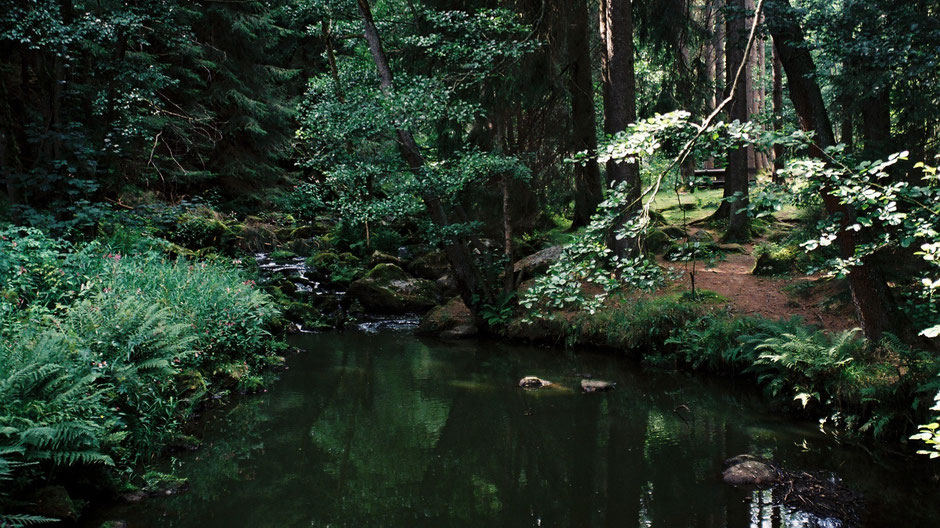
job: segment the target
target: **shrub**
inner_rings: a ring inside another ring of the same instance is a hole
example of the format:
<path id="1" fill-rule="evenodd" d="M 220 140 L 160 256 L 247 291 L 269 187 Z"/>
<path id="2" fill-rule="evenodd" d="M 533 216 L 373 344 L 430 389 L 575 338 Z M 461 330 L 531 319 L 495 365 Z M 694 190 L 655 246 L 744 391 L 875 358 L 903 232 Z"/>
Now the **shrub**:
<path id="1" fill-rule="evenodd" d="M 46 476 L 60 466 L 100 464 L 130 468 L 151 457 L 178 434 L 179 426 L 207 389 L 203 374 L 221 372 L 226 365 L 240 365 L 247 386 L 258 388 L 261 380 L 258 374 L 275 348 L 267 328 L 278 313 L 271 301 L 242 271 L 220 260 L 211 263 L 173 260 L 153 250 L 127 257 L 95 242 L 77 248 L 35 230 L 10 228 L 0 232 L 0 325 L 0 464 L 29 463 L 18 472 Z"/>

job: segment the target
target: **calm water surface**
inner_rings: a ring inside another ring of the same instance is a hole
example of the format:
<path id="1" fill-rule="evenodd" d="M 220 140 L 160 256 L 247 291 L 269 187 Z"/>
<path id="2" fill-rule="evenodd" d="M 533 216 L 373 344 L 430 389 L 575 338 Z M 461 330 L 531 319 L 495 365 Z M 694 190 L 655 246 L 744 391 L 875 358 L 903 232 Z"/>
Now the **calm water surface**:
<path id="1" fill-rule="evenodd" d="M 938 526 L 940 497 L 936 483 L 926 482 L 925 463 L 877 461 L 863 451 L 840 447 L 810 426 L 779 418 L 756 398 L 751 389 L 683 374 L 647 369 L 607 356 L 563 352 L 488 342 L 447 343 L 420 339 L 401 331 L 302 335 L 292 343 L 306 351 L 290 359 L 289 368 L 267 393 L 243 397 L 200 421 L 201 450 L 177 455 L 166 465 L 190 480 L 191 491 L 179 496 L 105 509 L 94 514 L 89 527 L 108 519 L 123 519 L 133 528 L 292 527 L 366 526 L 386 527 L 511 526 L 726 527 L 840 526 L 774 505 L 771 494 L 733 489 L 720 482 L 721 460 L 746 451 L 771 457 L 789 468 L 831 472 L 868 497 L 864 526 Z M 576 390 L 582 373 L 617 382 L 617 391 L 605 394 L 581 394 Z M 530 392 L 514 386 L 523 375 L 536 375 L 556 382 L 554 386 Z"/>

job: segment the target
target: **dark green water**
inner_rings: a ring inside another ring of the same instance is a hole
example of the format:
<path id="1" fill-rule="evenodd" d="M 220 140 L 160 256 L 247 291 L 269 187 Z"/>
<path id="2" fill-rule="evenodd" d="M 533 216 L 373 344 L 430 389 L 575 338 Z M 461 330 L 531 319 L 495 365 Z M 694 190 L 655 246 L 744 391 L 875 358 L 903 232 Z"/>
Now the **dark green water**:
<path id="1" fill-rule="evenodd" d="M 839 525 L 826 519 L 821 525 L 805 514 L 774 505 L 770 494 L 735 490 L 719 481 L 723 459 L 744 452 L 766 455 L 793 469 L 831 471 L 868 498 L 864 526 L 937 526 L 938 485 L 921 480 L 927 463 L 877 463 L 866 452 L 840 447 L 808 425 L 776 417 L 748 388 L 688 375 L 647 369 L 607 356 L 569 353 L 488 342 L 444 343 L 391 332 L 303 335 L 293 342 L 306 351 L 289 359 L 290 368 L 267 393 L 243 397 L 201 420 L 197 434 L 205 440 L 201 450 L 177 455 L 169 464 L 192 484 L 188 494 L 100 510 L 89 521 L 89 527 L 108 519 L 123 519 L 132 527 L 312 527 L 345 526 L 412 527 L 475 526 L 757 527 Z M 617 382 L 617 391 L 604 394 L 579 394 L 579 373 Z M 520 377 L 531 374 L 556 382 L 556 386 L 528 392 L 514 386 Z"/>

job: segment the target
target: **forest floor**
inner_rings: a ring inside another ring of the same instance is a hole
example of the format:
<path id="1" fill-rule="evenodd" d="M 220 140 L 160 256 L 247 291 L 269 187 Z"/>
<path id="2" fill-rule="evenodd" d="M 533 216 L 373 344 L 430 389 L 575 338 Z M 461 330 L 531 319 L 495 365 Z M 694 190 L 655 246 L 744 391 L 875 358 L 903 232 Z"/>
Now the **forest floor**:
<path id="1" fill-rule="evenodd" d="M 695 288 L 712 291 L 727 299 L 729 309 L 737 315 L 758 316 L 773 320 L 784 319 L 799 316 L 808 324 L 819 325 L 830 331 L 848 330 L 857 326 L 848 289 L 844 281 L 827 278 L 821 275 L 794 274 L 785 276 L 761 276 L 753 274 L 756 260 L 754 253 L 756 245 L 765 240 L 766 236 L 743 245 L 745 253 L 728 253 L 713 262 L 696 262 L 695 269 Z M 695 224 L 712 214 L 720 202 L 722 193 L 721 189 L 708 189 L 690 193 L 664 192 L 657 196 L 652 206 L 671 224 Z M 691 290 L 692 263 L 666 261 L 659 258 L 659 264 L 675 271 L 680 278 L 671 285 L 670 290 Z M 799 213 L 797 209 L 789 207 L 775 215 L 780 225 L 796 223 Z M 719 240 L 722 234 L 719 229 L 705 229 L 712 239 Z M 689 226 L 688 231 L 691 236 L 703 228 Z"/>
<path id="2" fill-rule="evenodd" d="M 728 301 L 729 308 L 735 315 L 758 316 L 773 320 L 788 319 L 794 316 L 801 316 L 806 323 L 819 325 L 830 331 L 846 330 L 856 326 L 845 286 L 841 281 L 831 281 L 817 275 L 807 276 L 765 277 L 752 274 L 755 264 L 753 253 L 754 244 L 746 244 L 747 254 L 731 254 L 711 265 L 699 261 L 695 266 L 695 288 L 713 291 Z M 662 265 L 677 272 L 681 277 L 671 286 L 676 289 L 689 290 L 691 286 L 692 263 L 662 262 Z"/>

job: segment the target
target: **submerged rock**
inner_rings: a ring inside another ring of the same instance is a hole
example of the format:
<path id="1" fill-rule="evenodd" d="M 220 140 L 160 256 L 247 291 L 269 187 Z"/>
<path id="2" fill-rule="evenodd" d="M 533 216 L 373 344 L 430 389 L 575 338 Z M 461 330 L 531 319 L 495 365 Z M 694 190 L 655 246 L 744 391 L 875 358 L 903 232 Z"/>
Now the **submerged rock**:
<path id="1" fill-rule="evenodd" d="M 728 484 L 736 486 L 771 486 L 779 480 L 779 472 L 769 461 L 750 455 L 740 455 L 725 461 L 726 468 L 722 475 L 723 481 Z"/>
<path id="2" fill-rule="evenodd" d="M 612 391 L 615 387 L 615 383 L 600 380 L 584 379 L 581 382 L 582 391 L 586 393 L 601 392 Z"/>
<path id="3" fill-rule="evenodd" d="M 459 339 L 472 337 L 477 335 L 478 331 L 471 311 L 466 307 L 461 298 L 455 297 L 445 304 L 434 308 L 426 314 L 419 325 L 416 333 L 420 335 L 437 336 L 446 339 Z"/>
<path id="4" fill-rule="evenodd" d="M 552 385 L 552 382 L 545 380 L 539 378 L 534 376 L 526 376 L 519 381 L 518 385 L 520 387 L 533 389 L 547 386 Z"/>
<path id="5" fill-rule="evenodd" d="M 359 301 L 366 310 L 394 314 L 399 314 L 428 311 L 440 302 L 440 292 L 436 284 L 432 281 L 412 277 L 395 264 L 378 264 L 365 277 L 351 283 L 347 293 L 353 299 Z"/>

